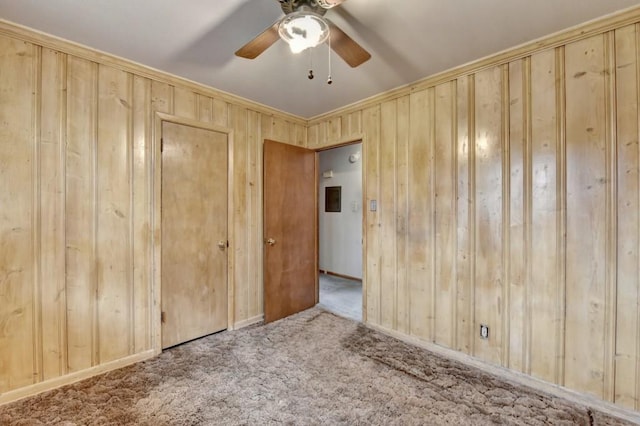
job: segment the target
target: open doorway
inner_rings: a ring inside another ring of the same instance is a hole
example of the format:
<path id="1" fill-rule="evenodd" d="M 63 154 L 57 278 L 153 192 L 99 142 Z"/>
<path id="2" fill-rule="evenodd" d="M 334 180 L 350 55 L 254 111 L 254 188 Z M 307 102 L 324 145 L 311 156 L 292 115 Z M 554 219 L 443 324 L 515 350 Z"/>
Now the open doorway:
<path id="1" fill-rule="evenodd" d="M 360 321 L 362 320 L 362 225 L 363 221 L 362 194 L 362 142 L 351 144 L 319 152 L 318 168 L 319 178 L 318 204 L 319 238 L 319 305 L 337 314 Z"/>

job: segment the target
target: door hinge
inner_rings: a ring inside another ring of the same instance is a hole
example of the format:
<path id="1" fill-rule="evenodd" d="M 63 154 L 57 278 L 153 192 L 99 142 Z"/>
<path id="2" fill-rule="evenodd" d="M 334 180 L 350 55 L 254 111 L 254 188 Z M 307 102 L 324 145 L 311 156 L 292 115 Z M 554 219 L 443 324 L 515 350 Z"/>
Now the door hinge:
<path id="1" fill-rule="evenodd" d="M 163 152 L 164 148 L 163 138 L 161 138 L 160 143 L 161 154 Z"/>
<path id="2" fill-rule="evenodd" d="M 166 316 L 164 311 L 162 311 L 161 314 L 161 323 L 165 323 L 166 319 Z"/>

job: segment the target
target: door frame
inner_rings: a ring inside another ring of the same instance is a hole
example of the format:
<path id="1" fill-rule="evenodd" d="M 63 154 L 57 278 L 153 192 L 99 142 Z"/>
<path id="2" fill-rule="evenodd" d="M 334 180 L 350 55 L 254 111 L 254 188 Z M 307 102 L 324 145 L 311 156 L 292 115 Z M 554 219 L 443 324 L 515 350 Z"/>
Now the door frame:
<path id="1" fill-rule="evenodd" d="M 367 200 L 367 187 L 366 183 L 367 169 L 367 150 L 366 135 L 363 133 L 357 133 L 345 138 L 334 141 L 330 141 L 318 147 L 303 146 L 306 148 L 315 152 L 316 162 L 317 166 L 319 163 L 319 152 L 354 144 L 361 143 L 362 149 L 362 154 L 361 158 L 362 164 L 362 203 L 363 209 L 361 221 L 362 233 L 362 323 L 367 324 L 367 267 L 366 263 L 367 255 L 367 234 L 366 229 L 368 205 Z M 316 292 L 316 304 L 319 300 L 319 271 L 317 265 L 319 265 L 319 222 L 318 179 L 318 169 L 316 166 L 316 187 L 314 193 L 314 200 L 316 215 L 315 227 L 316 251 L 316 268 L 315 272 Z M 261 234 L 260 244 L 261 250 L 260 265 L 262 278 L 263 290 L 264 292 L 264 270 L 265 266 L 264 257 L 264 241 L 266 237 L 264 225 L 264 220 L 261 225 Z M 263 207 L 264 210 L 264 176 L 262 176 L 261 187 Z"/>
<path id="2" fill-rule="evenodd" d="M 166 122 L 227 134 L 227 171 L 228 175 L 227 234 L 228 245 L 227 252 L 227 330 L 233 330 L 235 315 L 234 303 L 235 299 L 235 288 L 233 244 L 233 174 L 233 131 L 228 128 L 196 120 L 155 111 L 153 133 L 151 144 L 151 167 L 152 191 L 151 195 L 152 217 L 150 226 L 151 232 L 152 272 L 151 287 L 152 307 L 150 315 L 151 339 L 151 346 L 156 354 L 162 353 L 161 318 L 161 253 L 162 249 L 161 210 L 162 156 L 161 150 L 162 124 Z"/>
<path id="3" fill-rule="evenodd" d="M 316 156 L 316 163 L 319 164 L 319 154 L 320 152 L 355 144 L 361 143 L 361 149 L 362 153 L 360 161 L 362 161 L 361 173 L 362 173 L 361 181 L 362 189 L 362 215 L 361 219 L 362 235 L 362 249 L 361 253 L 362 259 L 362 324 L 367 324 L 367 271 L 366 258 L 367 236 L 366 229 L 368 206 L 367 200 L 366 171 L 367 146 L 365 134 L 355 134 L 346 138 L 333 142 L 329 142 L 321 147 L 315 148 Z M 319 265 L 320 248 L 319 223 L 319 212 L 316 216 L 316 239 L 318 246 L 316 249 L 317 255 L 316 263 Z M 319 207 L 318 196 L 316 194 L 316 211 Z M 319 278 L 319 271 L 316 271 L 316 282 Z M 319 283 L 317 286 L 319 292 Z M 319 294 L 317 296 L 319 301 Z"/>

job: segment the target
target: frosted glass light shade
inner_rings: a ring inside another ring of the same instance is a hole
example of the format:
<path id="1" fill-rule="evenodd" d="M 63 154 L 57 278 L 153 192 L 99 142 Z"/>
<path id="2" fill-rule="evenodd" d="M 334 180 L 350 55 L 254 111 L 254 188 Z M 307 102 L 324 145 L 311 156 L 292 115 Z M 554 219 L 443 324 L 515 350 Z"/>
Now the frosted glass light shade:
<path id="1" fill-rule="evenodd" d="M 320 16 L 310 12 L 301 11 L 289 14 L 282 19 L 279 25 L 279 36 L 288 43 L 292 52 L 297 53 L 301 52 L 307 48 L 314 47 L 326 41 L 329 35 L 329 27 L 326 21 Z"/>

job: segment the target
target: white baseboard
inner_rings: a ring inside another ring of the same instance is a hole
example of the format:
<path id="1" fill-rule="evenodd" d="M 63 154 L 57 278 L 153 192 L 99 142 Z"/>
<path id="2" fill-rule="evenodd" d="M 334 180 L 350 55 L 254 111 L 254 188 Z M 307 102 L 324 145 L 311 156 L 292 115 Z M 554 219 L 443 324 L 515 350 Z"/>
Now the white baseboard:
<path id="1" fill-rule="evenodd" d="M 359 278 L 354 276 L 347 275 L 326 270 L 319 269 L 319 273 L 322 274 L 329 275 L 354 281 L 358 281 L 362 282 L 362 277 Z"/>
<path id="2" fill-rule="evenodd" d="M 248 319 L 236 322 L 233 327 L 233 330 L 236 330 L 242 328 L 262 322 L 264 319 L 264 315 L 260 315 L 249 318 Z"/>
<path id="3" fill-rule="evenodd" d="M 520 385 L 527 386 L 534 389 L 572 402 L 587 407 L 591 407 L 601 412 L 640 425 L 640 413 L 597 398 L 591 395 L 586 394 L 539 379 L 514 370 L 495 365 L 463 353 L 396 331 L 372 324 L 365 324 L 365 326 L 410 344 L 420 347 L 447 358 L 455 360 L 469 366 L 477 368 L 511 382 Z"/>
<path id="4" fill-rule="evenodd" d="M 121 368 L 153 357 L 157 354 L 154 350 L 149 350 L 144 352 L 106 363 L 80 371 L 71 373 L 63 376 L 51 379 L 0 394 L 0 405 L 19 400 L 28 397 L 85 379 L 113 370 Z"/>

